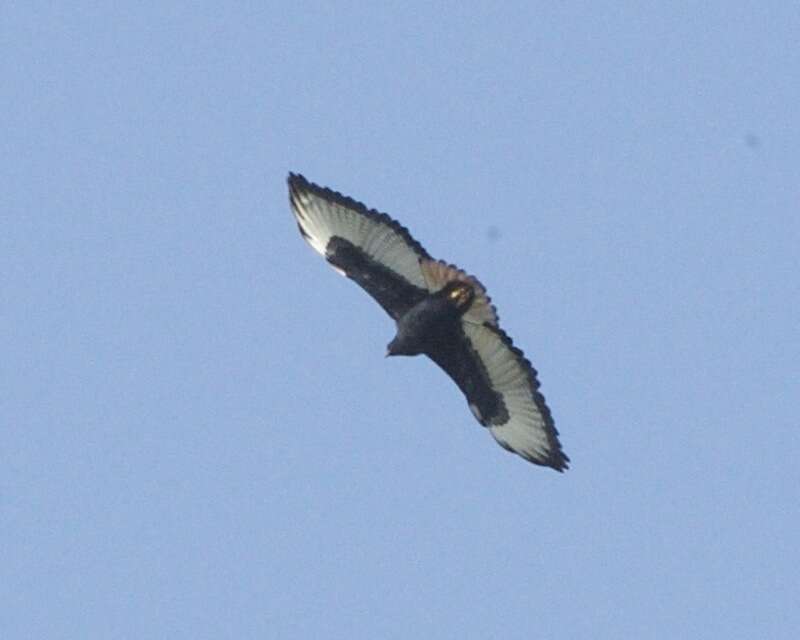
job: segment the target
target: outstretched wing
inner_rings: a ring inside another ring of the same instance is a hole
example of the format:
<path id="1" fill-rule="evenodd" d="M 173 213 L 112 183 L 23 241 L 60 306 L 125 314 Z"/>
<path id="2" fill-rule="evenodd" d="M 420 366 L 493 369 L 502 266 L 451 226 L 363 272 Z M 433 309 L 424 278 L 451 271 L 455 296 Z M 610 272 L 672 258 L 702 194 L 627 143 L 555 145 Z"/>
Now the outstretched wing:
<path id="1" fill-rule="evenodd" d="M 537 373 L 530 363 L 503 330 L 489 323 L 479 324 L 462 320 L 454 338 L 439 344 L 426 354 L 454 380 L 464 394 L 476 419 L 490 430 L 494 438 L 501 446 L 533 463 L 562 471 L 568 467 L 569 458 L 563 453 L 550 411 L 538 389 Z"/>
<path id="2" fill-rule="evenodd" d="M 331 190 L 309 182 L 302 175 L 290 174 L 288 180 L 291 206 L 301 234 L 314 250 L 323 256 L 338 272 L 360 284 L 395 320 L 427 294 L 426 282 L 420 267 L 420 260 L 431 258 L 424 248 L 397 222 L 387 215 L 367 208 L 362 204 Z"/>

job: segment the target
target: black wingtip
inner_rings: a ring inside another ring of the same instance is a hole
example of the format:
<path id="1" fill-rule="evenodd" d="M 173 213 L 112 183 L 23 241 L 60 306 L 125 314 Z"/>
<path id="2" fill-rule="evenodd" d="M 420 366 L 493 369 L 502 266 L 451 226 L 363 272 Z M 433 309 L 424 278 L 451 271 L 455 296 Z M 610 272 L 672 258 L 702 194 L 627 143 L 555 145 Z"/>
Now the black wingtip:
<path id="1" fill-rule="evenodd" d="M 550 465 L 556 472 L 562 473 L 570 468 L 569 464 L 570 460 L 566 455 L 562 453 L 559 457 L 552 461 Z"/>
<path id="2" fill-rule="evenodd" d="M 560 473 L 562 473 L 570 468 L 570 458 L 559 449 L 551 453 L 550 457 L 543 459 L 534 459 L 533 457 L 525 455 L 520 456 L 527 461 L 539 466 L 550 468 Z M 508 449 L 513 453 L 520 455 L 516 450 Z"/>
<path id="3" fill-rule="evenodd" d="M 560 443 L 556 439 L 556 448 L 551 453 L 549 457 L 543 461 L 537 462 L 535 463 L 538 464 L 549 467 L 560 473 L 562 473 L 570 468 L 570 458 L 562 451 Z"/>
<path id="4" fill-rule="evenodd" d="M 299 173 L 295 173 L 290 171 L 287 178 L 287 182 L 290 188 L 291 189 L 295 189 L 308 186 L 310 184 L 307 180 L 303 175 Z"/>
<path id="5" fill-rule="evenodd" d="M 556 437 L 555 443 L 555 447 L 546 463 L 546 465 L 561 473 L 570 468 L 570 459 L 563 451 L 560 443 Z"/>

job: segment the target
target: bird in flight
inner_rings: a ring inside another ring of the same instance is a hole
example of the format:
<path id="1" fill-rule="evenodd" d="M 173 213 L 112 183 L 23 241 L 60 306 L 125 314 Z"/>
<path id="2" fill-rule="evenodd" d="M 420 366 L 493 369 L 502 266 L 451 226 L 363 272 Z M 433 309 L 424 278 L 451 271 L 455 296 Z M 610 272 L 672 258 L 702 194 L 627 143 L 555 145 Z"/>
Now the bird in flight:
<path id="1" fill-rule="evenodd" d="M 501 446 L 533 463 L 562 471 L 568 467 L 569 458 L 563 453 L 551 413 L 539 389 L 536 371 L 499 325 L 497 313 L 481 282 L 454 266 L 432 258 L 404 227 L 390 217 L 339 193 L 310 182 L 301 175 L 289 173 L 288 182 L 291 207 L 303 238 L 341 274 L 353 280 L 375 299 L 397 323 L 396 337 L 388 344 L 386 355 L 426 355 L 450 376 L 463 393 L 473 414 Z"/>

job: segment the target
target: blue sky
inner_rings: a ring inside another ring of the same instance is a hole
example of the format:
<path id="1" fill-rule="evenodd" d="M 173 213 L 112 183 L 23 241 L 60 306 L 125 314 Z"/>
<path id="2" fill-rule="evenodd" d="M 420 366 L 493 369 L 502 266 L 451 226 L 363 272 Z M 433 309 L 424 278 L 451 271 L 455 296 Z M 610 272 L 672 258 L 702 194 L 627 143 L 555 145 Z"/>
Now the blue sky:
<path id="1" fill-rule="evenodd" d="M 800 12 L 790 3 L 442 3 L 295 3 L 148 3 L 137 5 L 18 3 L 0 12 L 3 90 L 0 264 L 0 452 L 0 520 L 3 543 L 0 588 L 2 638 L 621 638 L 794 638 L 800 628 L 798 566 L 800 459 L 800 222 Z M 502 324 L 535 364 L 573 468 L 563 475 L 533 466 L 499 448 L 474 420 L 457 388 L 428 360 L 383 357 L 393 323 L 365 293 L 335 273 L 302 242 L 288 209 L 285 178 L 292 169 L 398 217 L 430 252 L 480 276 L 498 307 Z"/>

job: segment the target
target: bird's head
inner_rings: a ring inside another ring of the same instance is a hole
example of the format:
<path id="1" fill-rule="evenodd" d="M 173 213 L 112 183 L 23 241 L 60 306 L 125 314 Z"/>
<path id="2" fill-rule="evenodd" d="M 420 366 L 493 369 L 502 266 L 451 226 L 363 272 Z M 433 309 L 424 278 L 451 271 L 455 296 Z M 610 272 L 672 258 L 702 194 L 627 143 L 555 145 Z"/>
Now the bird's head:
<path id="1" fill-rule="evenodd" d="M 400 355 L 417 355 L 419 352 L 410 348 L 410 346 L 399 333 L 387 346 L 385 357 Z"/>

